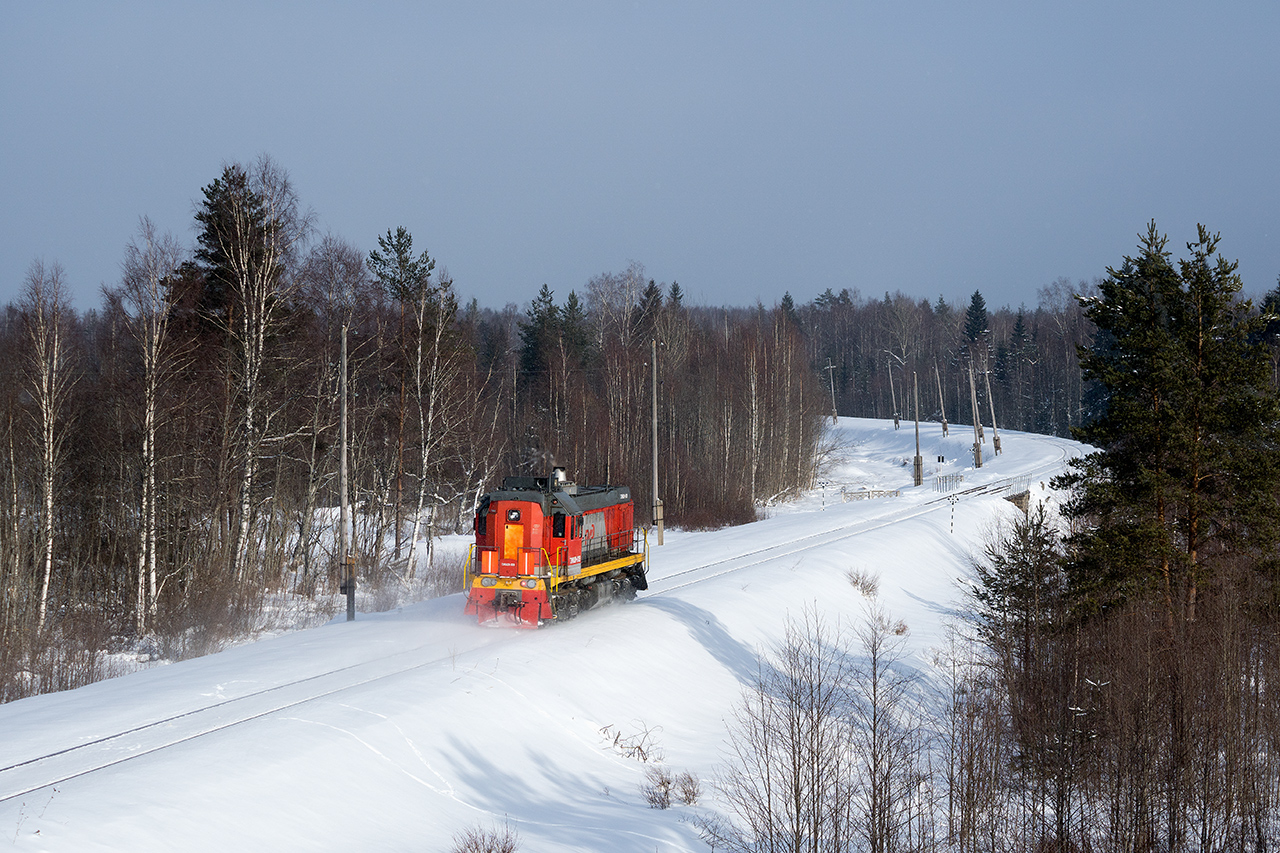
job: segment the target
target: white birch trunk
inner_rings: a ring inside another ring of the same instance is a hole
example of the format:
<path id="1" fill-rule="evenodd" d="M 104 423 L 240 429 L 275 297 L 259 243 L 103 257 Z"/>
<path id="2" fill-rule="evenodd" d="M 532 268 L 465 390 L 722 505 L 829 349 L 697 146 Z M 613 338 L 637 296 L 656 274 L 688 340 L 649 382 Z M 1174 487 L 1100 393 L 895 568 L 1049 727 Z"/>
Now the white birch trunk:
<path id="1" fill-rule="evenodd" d="M 7 630 L 9 626 L 9 618 L 16 607 L 19 579 L 22 573 L 21 520 L 22 516 L 18 484 L 19 480 L 16 459 L 14 435 L 15 427 L 11 412 L 8 424 L 8 454 L 10 491 L 8 496 L 10 503 L 10 552 L 7 564 L 10 579 L 5 588 L 6 616 L 3 627 Z"/>
<path id="2" fill-rule="evenodd" d="M 40 475 L 41 517 L 39 526 L 40 590 L 38 601 L 37 633 L 43 633 L 47 619 L 48 596 L 52 577 L 55 533 L 54 520 L 55 489 L 62 442 L 57 423 L 70 387 L 69 358 L 62 330 L 67 297 L 62 280 L 62 269 L 55 264 L 48 272 L 38 261 L 29 272 L 23 303 L 27 316 L 33 372 L 32 389 L 38 413 L 38 431 L 41 464 Z"/>
<path id="3" fill-rule="evenodd" d="M 429 436 L 427 430 L 427 419 L 424 415 L 423 396 L 423 345 L 424 327 L 428 287 L 424 281 L 420 289 L 416 312 L 417 332 L 414 371 L 415 395 L 420 431 L 420 468 L 416 508 L 408 547 L 405 577 L 406 582 L 413 579 L 415 575 L 416 546 L 421 524 L 421 517 L 424 506 L 427 474 Z"/>
<path id="4" fill-rule="evenodd" d="M 156 615 L 158 590 L 157 569 L 157 471 L 158 397 L 166 353 L 167 323 L 173 305 L 165 286 L 165 279 L 174 273 L 183 260 L 184 252 L 171 236 L 158 237 L 150 220 L 145 217 L 140 222 L 139 235 L 141 243 L 133 242 L 127 247 L 123 270 L 122 294 L 136 313 L 127 321 L 140 346 L 143 363 L 142 493 L 140 497 L 140 516 L 142 523 L 139 528 L 135 626 L 138 636 L 143 635 Z"/>
<path id="5" fill-rule="evenodd" d="M 409 546 L 408 561 L 406 568 L 407 579 L 414 579 L 416 547 L 428 484 L 428 462 L 434 450 L 437 405 L 442 392 L 442 376 L 445 367 L 442 363 L 441 346 L 446 326 L 450 319 L 447 307 L 447 283 L 442 283 L 434 293 L 425 288 L 419 300 L 418 317 L 418 336 L 415 367 L 415 380 L 420 433 L 420 472 L 417 504 Z M 424 390 L 423 365 L 423 336 L 428 295 L 436 299 L 436 306 L 429 371 Z M 424 391 L 427 399 L 424 413 L 423 401 Z M 427 552 L 430 558 L 430 544 Z"/>
<path id="6" fill-rule="evenodd" d="M 248 198 L 234 201 L 227 232 L 216 235 L 233 275 L 238 314 L 231 329 L 239 358 L 239 437 L 241 461 L 237 505 L 238 517 L 231 537 L 229 574 L 239 586 L 248 580 L 253 514 L 252 500 L 264 436 L 260 421 L 265 413 L 261 379 L 266 357 L 266 339 L 275 321 L 276 307 L 286 301 L 292 286 L 284 269 L 295 245 L 303 239 L 309 227 L 307 217 L 299 214 L 296 198 L 286 175 L 267 158 L 261 159 L 253 171 L 249 185 L 261 207 L 262 222 L 253 221 L 254 212 Z"/>
<path id="7" fill-rule="evenodd" d="M 749 424 L 750 432 L 749 438 L 750 444 L 750 476 L 751 500 L 755 502 L 757 495 L 757 477 L 759 462 L 760 420 L 757 357 L 754 345 L 748 354 L 748 377 L 750 400 L 750 420 Z"/>

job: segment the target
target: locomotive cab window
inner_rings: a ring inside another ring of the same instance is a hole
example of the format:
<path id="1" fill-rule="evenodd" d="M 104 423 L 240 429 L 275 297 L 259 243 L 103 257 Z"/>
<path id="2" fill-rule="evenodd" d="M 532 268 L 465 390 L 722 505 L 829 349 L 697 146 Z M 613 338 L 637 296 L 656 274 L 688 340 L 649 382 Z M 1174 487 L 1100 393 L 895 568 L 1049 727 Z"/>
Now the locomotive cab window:
<path id="1" fill-rule="evenodd" d="M 560 512 L 553 515 L 553 532 L 552 534 L 554 538 L 565 538 L 566 520 L 566 516 Z"/>

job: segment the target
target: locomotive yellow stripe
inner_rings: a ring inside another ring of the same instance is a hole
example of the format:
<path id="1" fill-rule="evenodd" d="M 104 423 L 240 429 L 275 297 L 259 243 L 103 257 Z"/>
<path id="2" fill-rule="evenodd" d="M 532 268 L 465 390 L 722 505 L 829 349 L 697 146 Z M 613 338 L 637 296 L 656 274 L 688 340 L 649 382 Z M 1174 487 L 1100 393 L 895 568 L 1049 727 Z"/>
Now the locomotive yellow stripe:
<path id="1" fill-rule="evenodd" d="M 554 579 L 556 583 L 560 583 L 597 575 L 643 563 L 645 554 L 631 554 L 624 557 L 590 566 L 578 574 L 563 576 Z"/>

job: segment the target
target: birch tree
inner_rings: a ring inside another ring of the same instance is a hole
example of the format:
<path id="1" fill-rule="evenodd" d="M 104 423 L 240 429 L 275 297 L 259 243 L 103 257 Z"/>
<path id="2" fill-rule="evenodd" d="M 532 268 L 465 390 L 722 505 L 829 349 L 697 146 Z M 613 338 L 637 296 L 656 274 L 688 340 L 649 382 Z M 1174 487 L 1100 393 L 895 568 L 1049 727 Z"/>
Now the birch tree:
<path id="1" fill-rule="evenodd" d="M 174 365 L 167 328 L 174 304 L 174 295 L 168 281 L 184 259 L 185 251 L 170 234 L 159 235 L 150 219 L 143 216 L 136 238 L 127 245 L 122 266 L 121 295 L 127 308 L 126 323 L 138 346 L 142 364 L 142 460 L 135 607 L 135 631 L 142 636 L 156 615 L 158 589 L 157 576 L 157 437 L 159 425 L 159 393 L 161 382 Z"/>
<path id="2" fill-rule="evenodd" d="M 204 189 L 205 199 L 195 215 L 202 228 L 196 257 L 204 264 L 213 284 L 215 318 L 225 329 L 231 356 L 230 368 L 235 387 L 237 415 L 236 444 L 240 463 L 228 569 L 236 584 L 245 581 L 252 517 L 252 499 L 269 415 L 263 384 L 270 338 L 285 311 L 298 283 L 291 270 L 297 253 L 310 230 L 312 214 L 304 212 L 286 172 L 265 155 L 249 170 L 237 163 L 225 167 L 222 176 Z"/>
<path id="3" fill-rule="evenodd" d="M 49 592 L 53 570 L 56 527 L 54 517 L 55 497 L 60 465 L 63 460 L 67 435 L 63 421 L 72 385 L 72 356 L 67 337 L 70 308 L 62 267 L 56 263 L 46 268 L 42 261 L 35 261 L 30 268 L 20 303 L 24 315 L 29 347 L 28 386 L 35 408 L 36 443 L 39 449 L 39 497 L 37 551 L 40 581 L 37 609 L 37 633 L 43 633 L 46 623 Z"/>

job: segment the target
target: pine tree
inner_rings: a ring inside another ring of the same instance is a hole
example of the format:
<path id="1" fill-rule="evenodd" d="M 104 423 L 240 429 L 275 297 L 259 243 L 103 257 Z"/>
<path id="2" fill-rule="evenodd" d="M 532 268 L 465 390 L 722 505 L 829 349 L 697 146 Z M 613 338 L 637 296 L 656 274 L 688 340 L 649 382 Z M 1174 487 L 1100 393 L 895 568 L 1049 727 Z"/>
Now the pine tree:
<path id="1" fill-rule="evenodd" d="M 1264 296 L 1261 309 L 1265 323 L 1265 336 L 1269 344 L 1274 347 L 1280 344 L 1280 277 L 1277 278 L 1277 286 Z"/>
<path id="2" fill-rule="evenodd" d="M 250 171 L 236 163 L 225 168 L 222 176 L 204 189 L 205 201 L 197 210 L 196 219 L 201 227 L 196 258 L 206 274 L 202 316 L 206 322 L 225 332 L 228 349 L 228 388 L 233 386 L 237 425 L 232 437 L 239 479 L 228 565 L 230 575 L 238 585 L 248 579 L 249 562 L 255 557 L 250 539 L 256 510 L 254 497 L 259 467 L 272 417 L 268 380 L 280 378 L 274 362 L 277 332 L 293 309 L 292 300 L 297 291 L 298 277 L 289 273 L 312 225 L 311 213 L 303 211 L 286 172 L 264 155 Z"/>
<path id="3" fill-rule="evenodd" d="M 414 257 L 412 235 L 401 225 L 377 239 L 379 248 L 370 252 L 366 264 L 383 292 L 399 304 L 399 332 L 398 385 L 395 496 L 395 560 L 400 558 L 405 465 L 404 458 L 410 375 L 416 368 L 420 375 L 423 343 L 428 335 L 426 327 L 427 307 L 431 295 L 431 275 L 436 263 L 425 251 Z M 413 342 L 406 333 L 406 324 L 410 315 L 416 320 L 417 333 Z"/>
<path id="4" fill-rule="evenodd" d="M 1151 222 L 1136 257 L 1129 257 L 1101 283 L 1097 299 L 1082 300 L 1099 333 L 1092 350 L 1080 354 L 1085 378 L 1094 383 L 1098 401 L 1092 421 L 1073 432 L 1081 440 L 1102 448 L 1078 461 L 1061 483 L 1076 488 L 1067 514 L 1091 522 L 1074 540 L 1073 580 L 1101 606 L 1144 589 L 1158 589 L 1164 601 L 1166 623 L 1195 618 L 1198 593 L 1215 560 L 1236 549 L 1275 542 L 1275 509 L 1266 505 L 1277 484 L 1277 468 L 1272 459 L 1280 410 L 1268 381 L 1268 358 L 1258 336 L 1262 324 L 1239 294 L 1241 283 L 1235 265 L 1216 255 L 1218 239 L 1201 226 L 1189 259 L 1172 264 L 1165 239 Z"/>
<path id="5" fill-rule="evenodd" d="M 371 251 L 367 263 L 370 270 L 387 296 L 403 304 L 409 304 L 416 300 L 420 291 L 428 286 L 435 263 L 425 250 L 414 258 L 412 235 L 401 225 L 394 233 L 390 230 L 378 239 L 379 249 Z"/>
<path id="6" fill-rule="evenodd" d="M 204 276 L 204 286 L 197 300 L 197 308 L 200 316 L 225 328 L 233 307 L 240 277 L 245 273 L 236 270 L 250 269 L 262 262 L 263 252 L 262 247 L 267 225 L 267 217 L 261 196 L 252 189 L 248 172 L 237 163 L 224 168 L 222 175 L 202 190 L 204 199 L 194 215 L 199 227 L 195 259 Z"/>

